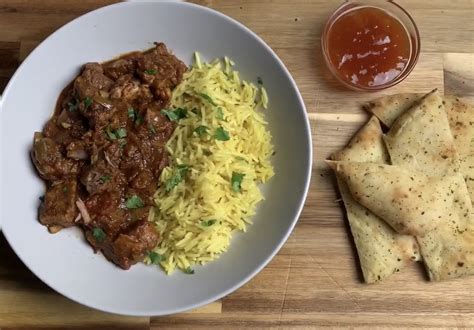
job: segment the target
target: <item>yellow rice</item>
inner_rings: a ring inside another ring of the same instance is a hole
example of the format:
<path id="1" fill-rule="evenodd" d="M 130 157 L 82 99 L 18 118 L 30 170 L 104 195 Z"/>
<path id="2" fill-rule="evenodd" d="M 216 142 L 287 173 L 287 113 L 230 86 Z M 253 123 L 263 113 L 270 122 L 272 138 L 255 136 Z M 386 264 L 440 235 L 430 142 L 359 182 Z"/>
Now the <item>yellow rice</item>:
<path id="1" fill-rule="evenodd" d="M 267 107 L 268 97 L 264 89 L 240 79 L 238 72 L 233 70 L 233 62 L 226 58 L 208 63 L 202 63 L 197 52 L 194 66 L 185 75 L 182 83 L 173 91 L 171 107 L 187 109 L 187 116 L 177 122 L 177 127 L 166 146 L 170 156 L 170 166 L 164 169 L 160 179 L 163 184 L 155 193 L 155 208 L 150 214 L 150 220 L 154 222 L 163 240 L 154 251 L 162 258 L 159 263 L 168 274 L 178 268 L 190 272 L 192 265 L 205 263 L 215 259 L 228 249 L 232 234 L 235 230 L 245 231 L 255 212 L 256 204 L 264 199 L 258 186 L 273 176 L 274 172 L 270 160 L 273 150 L 270 133 L 263 115 L 258 109 Z M 181 182 L 170 191 L 166 191 L 165 184 L 176 172 L 176 167 L 180 164 L 186 164 L 189 169 Z M 233 189 L 231 179 L 234 172 L 244 174 L 240 192 Z M 228 132 L 230 139 L 226 141 L 221 141 L 215 138 L 214 133 L 221 128 Z M 200 136 L 195 130 L 199 126 L 207 126 L 207 133 Z M 146 263 L 152 262 L 147 258 Z"/>

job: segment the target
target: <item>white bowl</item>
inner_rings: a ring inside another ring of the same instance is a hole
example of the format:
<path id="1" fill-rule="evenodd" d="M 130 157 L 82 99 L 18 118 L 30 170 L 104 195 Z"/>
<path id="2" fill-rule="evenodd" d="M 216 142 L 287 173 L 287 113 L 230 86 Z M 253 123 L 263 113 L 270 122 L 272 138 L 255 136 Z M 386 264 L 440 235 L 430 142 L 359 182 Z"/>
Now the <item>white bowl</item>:
<path id="1" fill-rule="evenodd" d="M 176 313 L 209 303 L 236 290 L 261 270 L 279 250 L 290 234 L 301 212 L 309 185 L 312 159 L 311 132 L 303 100 L 289 72 L 271 49 L 257 36 L 241 24 L 218 12 L 188 3 L 138 3 L 117 4 L 96 10 L 81 17 L 64 26 L 39 45 L 24 62 L 10 81 L 3 95 L 1 114 L 1 172 L 0 208 L 4 235 L 16 253 L 32 272 L 53 289 L 79 303 L 101 310 L 120 314 L 149 316 Z M 34 171 L 29 155 L 34 131 L 40 131 L 53 111 L 59 92 L 77 75 L 82 64 L 91 61 L 105 61 L 125 52 L 150 48 L 153 41 L 162 41 L 182 60 L 191 64 L 193 51 L 200 51 L 205 60 L 226 55 L 232 58 L 244 79 L 256 81 L 258 76 L 262 77 L 270 98 L 269 109 L 266 113 L 275 146 L 274 164 L 276 175 L 265 187 L 265 201 L 260 204 L 254 223 L 245 234 L 237 232 L 228 251 L 217 261 L 195 268 L 195 274 L 189 275 L 179 272 L 169 277 L 157 267 L 140 264 L 125 272 L 107 261 L 101 254 L 93 254 L 79 229 L 68 229 L 52 236 L 37 220 L 38 197 L 44 194 L 44 184 Z"/>

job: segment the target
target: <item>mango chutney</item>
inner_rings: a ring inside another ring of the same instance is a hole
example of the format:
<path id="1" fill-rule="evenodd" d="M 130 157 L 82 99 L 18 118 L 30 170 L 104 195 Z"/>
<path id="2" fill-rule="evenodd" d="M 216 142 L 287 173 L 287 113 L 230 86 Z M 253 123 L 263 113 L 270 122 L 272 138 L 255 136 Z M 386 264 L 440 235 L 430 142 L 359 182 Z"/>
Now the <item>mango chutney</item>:
<path id="1" fill-rule="evenodd" d="M 361 7 L 346 12 L 336 19 L 329 28 L 326 36 L 327 50 L 327 56 L 339 78 L 348 84 L 358 87 L 369 88 L 389 84 L 404 72 L 410 59 L 412 43 L 409 33 L 398 19 L 384 10 L 373 7 Z"/>

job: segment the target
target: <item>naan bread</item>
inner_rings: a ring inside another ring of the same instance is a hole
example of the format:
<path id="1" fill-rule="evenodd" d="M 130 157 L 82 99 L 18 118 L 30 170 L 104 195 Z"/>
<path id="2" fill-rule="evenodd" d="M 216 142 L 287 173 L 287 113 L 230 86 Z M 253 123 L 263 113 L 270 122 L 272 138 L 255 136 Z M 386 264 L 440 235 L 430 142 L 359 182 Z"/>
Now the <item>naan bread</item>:
<path id="1" fill-rule="evenodd" d="M 468 186 L 472 195 L 474 174 L 471 169 L 474 164 L 472 155 L 474 132 L 473 128 L 474 120 L 472 109 L 467 105 L 452 97 L 445 97 L 443 101 L 435 90 L 412 105 L 406 104 L 386 109 L 384 113 L 385 118 L 392 118 L 402 113 L 391 125 L 391 129 L 385 139 L 393 163 L 408 168 L 421 170 L 432 176 L 438 176 L 430 180 L 437 180 L 438 184 L 433 184 L 432 188 L 441 196 L 445 193 L 451 197 L 433 202 L 433 209 L 445 209 L 450 211 L 441 217 L 441 222 L 434 218 L 436 225 L 417 237 L 425 265 L 431 280 L 440 280 L 474 274 L 474 230 Z M 414 217 L 415 221 L 423 223 L 423 217 Z M 464 174 L 465 182 L 460 173 Z"/>
<path id="2" fill-rule="evenodd" d="M 460 171 L 464 176 L 472 202 L 474 199 L 474 106 L 463 102 L 458 98 L 451 96 L 445 96 L 444 101 L 447 114 L 455 145 L 459 155 L 460 163 Z"/>
<path id="3" fill-rule="evenodd" d="M 462 217 L 471 208 L 469 196 L 461 189 L 454 189 L 459 183 L 459 177 L 464 185 L 461 174 L 442 177 L 434 177 L 399 166 L 368 163 L 344 162 L 333 162 L 331 165 L 338 175 L 340 179 L 345 181 L 354 199 L 362 205 L 384 220 L 399 233 L 414 236 L 423 236 L 432 231 L 444 223 L 453 221 L 457 222 L 458 213 L 462 213 Z"/>
<path id="4" fill-rule="evenodd" d="M 444 220 L 442 224 L 422 237 L 417 237 L 417 239 L 430 280 L 441 280 L 474 274 L 474 221 L 471 207 L 471 203 L 465 182 L 460 174 L 450 178 L 450 191 L 454 191 L 456 196 L 453 201 L 452 217 Z"/>
<path id="5" fill-rule="evenodd" d="M 413 236 L 401 235 L 397 233 L 381 219 L 355 201 L 352 197 L 346 183 L 338 177 L 338 184 L 345 206 L 351 230 L 357 250 L 364 278 L 367 283 L 377 282 L 389 276 L 403 267 L 407 260 L 419 260 L 418 246 Z M 346 148 L 332 155 L 332 160 L 341 161 L 370 162 L 383 164 L 388 162 L 388 155 L 382 139 L 382 133 L 378 119 L 373 116 L 368 122 L 352 139 Z"/>
<path id="6" fill-rule="evenodd" d="M 459 172 L 459 158 L 456 149 L 443 102 L 443 101 L 436 89 L 425 96 L 408 110 L 398 117 L 385 137 L 385 142 L 391 158 L 392 164 L 399 165 L 418 171 L 421 171 L 429 175 L 451 175 Z"/>
<path id="7" fill-rule="evenodd" d="M 474 275 L 474 227 L 471 213 L 467 216 L 471 218 L 467 221 L 462 220 L 454 223 L 449 222 L 443 223 L 443 225 L 430 232 L 423 237 L 416 237 L 420 247 L 424 263 L 429 276 L 430 280 L 442 280 L 470 275 Z"/>
<path id="8" fill-rule="evenodd" d="M 363 108 L 367 111 L 375 115 L 385 126 L 390 127 L 401 114 L 407 110 L 417 101 L 422 98 L 426 94 L 405 93 L 401 94 L 397 94 L 388 96 L 384 96 L 374 100 L 364 105 Z"/>
<path id="9" fill-rule="evenodd" d="M 416 235 L 422 257 L 431 280 L 441 280 L 474 274 L 474 222 L 472 218 L 471 201 L 467 192 L 466 184 L 461 174 L 441 177 L 430 177 L 422 173 L 410 171 L 399 166 L 349 162 L 334 162 L 330 165 L 335 169 L 341 179 L 346 182 L 353 198 L 377 215 L 385 220 L 400 232 Z"/>
<path id="10" fill-rule="evenodd" d="M 454 138 L 454 143 L 459 155 L 460 167 L 460 172 L 464 175 L 471 200 L 474 200 L 474 124 L 472 124 L 474 120 L 474 106 L 464 102 L 458 98 L 453 96 L 444 96 L 443 101 L 449 122 L 452 134 Z M 381 97 L 363 106 L 365 110 L 369 111 L 378 117 L 387 127 L 391 127 L 398 117 L 409 109 L 424 96 L 421 94 L 416 94 L 404 93 Z"/>

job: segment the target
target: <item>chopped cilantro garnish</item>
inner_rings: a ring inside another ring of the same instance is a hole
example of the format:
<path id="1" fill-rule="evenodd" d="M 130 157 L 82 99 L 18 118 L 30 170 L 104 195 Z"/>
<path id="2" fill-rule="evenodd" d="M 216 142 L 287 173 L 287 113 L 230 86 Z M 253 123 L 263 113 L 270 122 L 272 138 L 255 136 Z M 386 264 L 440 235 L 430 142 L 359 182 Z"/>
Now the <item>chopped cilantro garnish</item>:
<path id="1" fill-rule="evenodd" d="M 157 70 L 153 69 L 149 69 L 144 71 L 146 74 L 153 75 L 157 74 Z"/>
<path id="2" fill-rule="evenodd" d="M 127 140 L 125 139 L 120 139 L 119 142 L 119 147 L 123 149 L 127 143 Z"/>
<path id="3" fill-rule="evenodd" d="M 115 131 L 110 129 L 110 127 L 107 127 L 106 130 L 107 137 L 111 140 L 121 139 L 126 137 L 127 136 L 127 132 L 125 128 L 119 128 L 116 130 Z"/>
<path id="4" fill-rule="evenodd" d="M 110 180 L 112 178 L 108 175 L 103 175 L 100 177 L 100 181 L 103 183 L 104 183 Z"/>
<path id="5" fill-rule="evenodd" d="M 236 172 L 234 172 L 233 171 L 231 180 L 232 190 L 236 192 L 240 192 L 241 190 L 241 184 L 245 174 L 240 173 Z"/>
<path id="6" fill-rule="evenodd" d="M 90 97 L 86 97 L 83 101 L 83 103 L 85 107 L 85 109 L 86 109 L 92 105 L 93 101 Z"/>
<path id="7" fill-rule="evenodd" d="M 206 133 L 207 135 L 208 127 L 206 126 L 201 126 L 203 125 L 196 127 L 194 131 L 196 132 L 199 137 L 201 137 L 205 135 Z"/>
<path id="8" fill-rule="evenodd" d="M 188 165 L 180 164 L 182 165 L 177 165 L 176 169 L 173 172 L 172 176 L 166 182 L 165 189 L 168 193 L 170 191 L 182 181 L 187 173 L 188 169 Z"/>
<path id="9" fill-rule="evenodd" d="M 152 264 L 158 264 L 164 260 L 165 259 L 164 256 L 163 256 L 152 251 L 152 252 L 148 253 L 150 254 L 148 255 Z"/>
<path id="10" fill-rule="evenodd" d="M 150 133 L 155 134 L 156 134 L 156 130 L 154 126 L 151 124 L 150 123 L 149 128 Z"/>
<path id="11" fill-rule="evenodd" d="M 187 109 L 181 108 L 178 108 L 174 109 L 162 109 L 161 112 L 169 118 L 169 120 L 173 121 L 177 121 L 181 119 L 186 117 L 187 113 Z"/>
<path id="12" fill-rule="evenodd" d="M 107 127 L 106 130 L 107 137 L 111 140 L 113 140 L 117 139 L 117 137 L 114 131 L 111 130 L 110 127 Z"/>
<path id="13" fill-rule="evenodd" d="M 218 106 L 216 104 L 210 96 L 204 93 L 198 93 L 199 97 L 200 96 L 208 102 L 214 106 Z"/>
<path id="14" fill-rule="evenodd" d="M 222 141 L 226 141 L 230 139 L 229 133 L 221 127 L 219 127 L 215 130 L 215 134 L 214 136 L 216 140 Z"/>
<path id="15" fill-rule="evenodd" d="M 223 108 L 218 107 L 216 110 L 216 118 L 218 119 L 222 119 L 220 120 L 224 119 L 224 115 L 222 109 Z"/>
<path id="16" fill-rule="evenodd" d="M 64 186 L 66 187 L 63 187 L 62 189 L 64 193 L 68 192 L 68 187 Z"/>
<path id="17" fill-rule="evenodd" d="M 183 271 L 187 274 L 194 274 L 194 270 L 190 267 L 188 267 Z"/>
<path id="18" fill-rule="evenodd" d="M 128 109 L 128 117 L 132 119 L 133 122 L 135 119 L 136 114 L 135 109 L 131 107 L 131 108 Z"/>
<path id="19" fill-rule="evenodd" d="M 119 138 L 123 138 L 127 136 L 127 132 L 125 128 L 118 128 L 115 132 L 116 136 Z"/>
<path id="20" fill-rule="evenodd" d="M 129 108 L 128 111 L 128 116 L 137 126 L 139 125 L 143 122 L 143 118 L 141 114 L 136 110 L 133 108 Z"/>
<path id="21" fill-rule="evenodd" d="M 105 240 L 106 236 L 105 232 L 100 228 L 94 228 L 92 233 L 94 238 L 97 242 L 103 242 Z"/>
<path id="22" fill-rule="evenodd" d="M 206 227 L 210 227 L 211 226 L 217 222 L 218 221 L 214 219 L 210 219 L 212 220 L 202 221 L 202 226 Z"/>
<path id="23" fill-rule="evenodd" d="M 126 208 L 131 209 L 135 209 L 140 208 L 144 206 L 144 202 L 143 201 L 140 197 L 136 195 L 133 195 L 129 198 L 128 198 L 125 204 Z"/>

